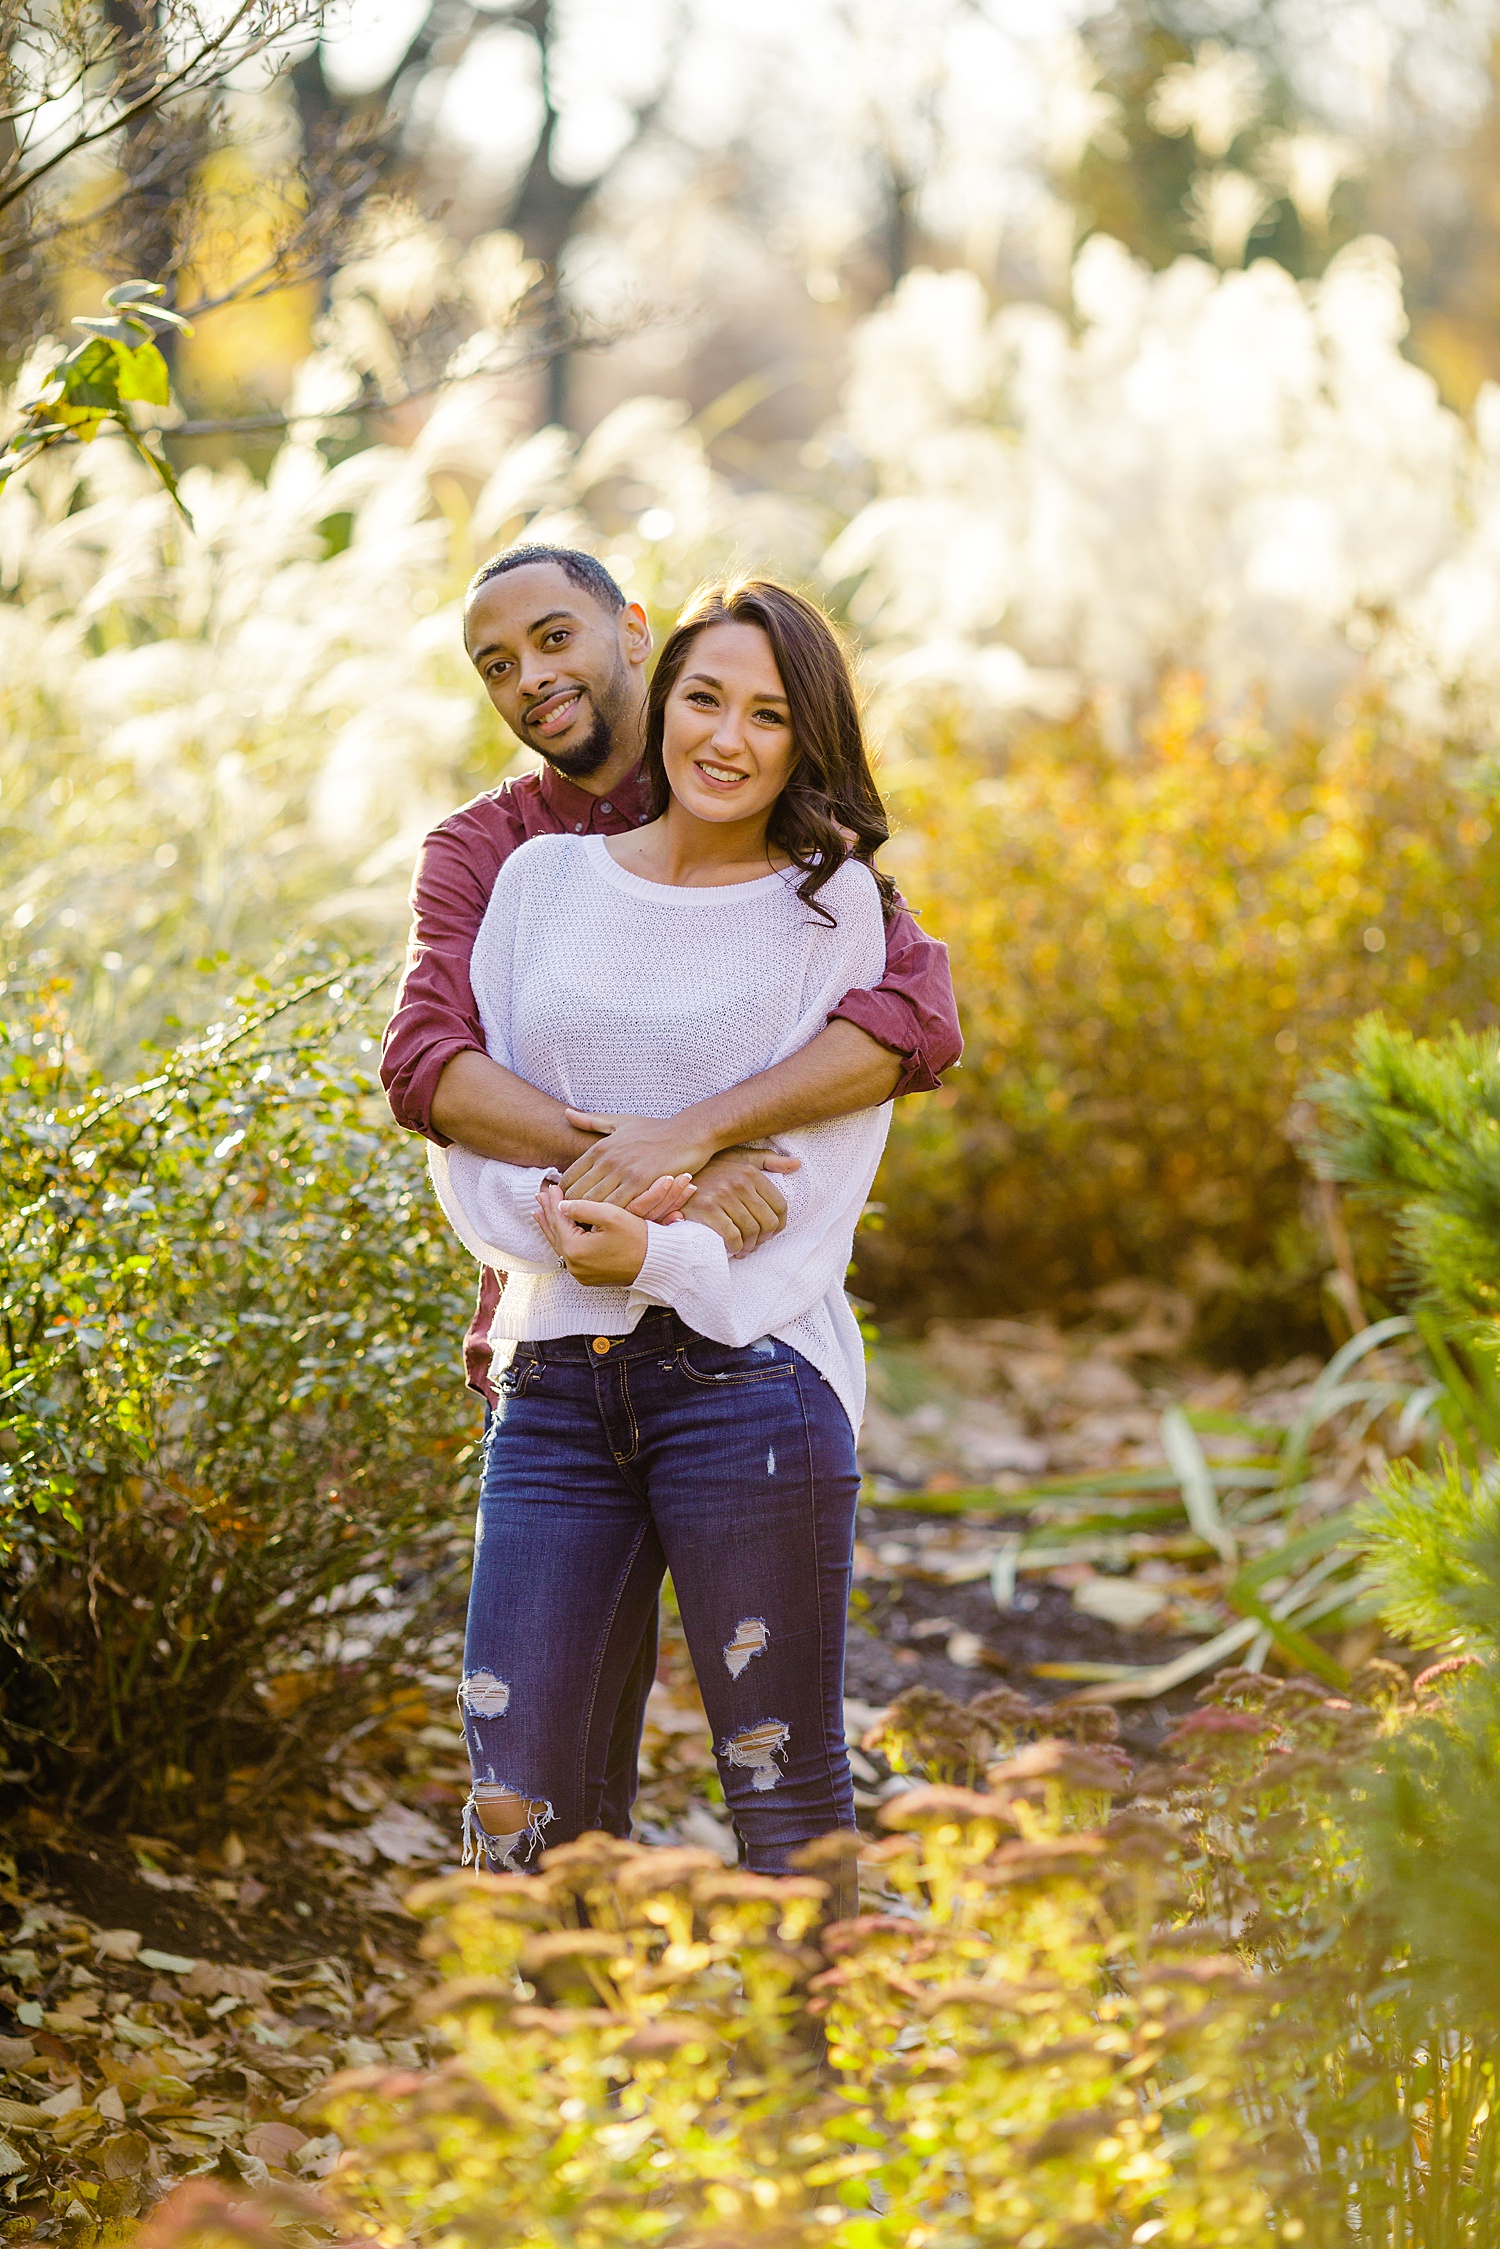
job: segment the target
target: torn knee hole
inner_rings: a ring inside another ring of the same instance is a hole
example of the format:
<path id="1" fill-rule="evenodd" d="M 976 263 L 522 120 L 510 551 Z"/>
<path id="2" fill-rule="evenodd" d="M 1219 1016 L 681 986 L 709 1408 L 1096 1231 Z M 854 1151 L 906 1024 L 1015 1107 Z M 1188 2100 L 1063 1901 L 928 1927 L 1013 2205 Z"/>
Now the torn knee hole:
<path id="1" fill-rule="evenodd" d="M 511 1692 L 510 1686 L 485 1667 L 468 1675 L 463 1680 L 458 1692 L 459 1710 L 480 1718 L 499 1718 L 507 1713 Z"/>
<path id="2" fill-rule="evenodd" d="M 755 1617 L 746 1617 L 739 1622 L 734 1635 L 721 1651 L 731 1678 L 737 1678 L 755 1656 L 765 1651 L 769 1643 L 769 1631 L 765 1620 Z"/>
<path id="3" fill-rule="evenodd" d="M 548 1801 L 532 1799 L 505 1783 L 475 1781 L 463 1813 L 463 1864 L 488 1865 L 492 1870 L 519 1871 L 532 1846 L 555 1816 L 553 1807 Z"/>
<path id="4" fill-rule="evenodd" d="M 754 1791 L 763 1792 L 775 1789 L 781 1776 L 775 1759 L 784 1751 L 790 1735 L 789 1723 L 774 1719 L 766 1719 L 742 1730 L 727 1740 L 719 1754 L 728 1764 L 749 1771 Z"/>
<path id="5" fill-rule="evenodd" d="M 512 1836 L 530 1828 L 550 1808 L 542 1801 L 528 1799 L 515 1790 L 501 1785 L 476 1783 L 473 1790 L 475 1814 L 486 1834 L 499 1837 Z"/>

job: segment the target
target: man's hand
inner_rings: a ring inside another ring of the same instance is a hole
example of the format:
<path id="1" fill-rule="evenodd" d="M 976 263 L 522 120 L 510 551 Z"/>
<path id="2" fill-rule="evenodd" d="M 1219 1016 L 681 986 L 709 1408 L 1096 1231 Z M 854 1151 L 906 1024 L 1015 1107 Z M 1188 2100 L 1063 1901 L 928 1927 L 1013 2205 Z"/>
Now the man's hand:
<path id="1" fill-rule="evenodd" d="M 720 1234 L 731 1256 L 745 1255 L 783 1229 L 788 1211 L 785 1199 L 772 1174 L 800 1169 L 800 1160 L 757 1149 L 730 1149 L 713 1158 L 696 1177 L 686 1216 Z"/>
<path id="2" fill-rule="evenodd" d="M 570 1127 L 597 1135 L 593 1145 L 574 1159 L 562 1177 L 564 1193 L 570 1198 L 614 1203 L 626 1208 L 663 1178 L 698 1174 L 716 1153 L 714 1144 L 696 1134 L 678 1118 L 659 1119 L 585 1112 L 569 1108 L 564 1112 Z"/>
<path id="3" fill-rule="evenodd" d="M 560 1189 L 551 1182 L 542 1185 L 536 1211 L 542 1231 L 573 1277 L 590 1286 L 629 1286 L 638 1277 L 648 1246 L 647 1221 L 611 1205 L 563 1198 Z"/>
<path id="4" fill-rule="evenodd" d="M 614 1203 L 661 1222 L 692 1200 L 692 1217 L 721 1233 L 733 1255 L 748 1249 L 785 1224 L 785 1202 L 767 1175 L 799 1169 L 801 1160 L 766 1150 L 734 1148 L 716 1154 L 713 1144 L 699 1139 L 682 1118 L 655 1119 L 598 1114 L 568 1109 L 569 1124 L 600 1135 L 594 1147 L 575 1160 L 563 1176 L 563 1192 L 570 1198 Z M 668 1180 L 678 1186 L 676 1201 L 655 1192 Z M 652 1194 L 650 1208 L 642 1199 Z"/>

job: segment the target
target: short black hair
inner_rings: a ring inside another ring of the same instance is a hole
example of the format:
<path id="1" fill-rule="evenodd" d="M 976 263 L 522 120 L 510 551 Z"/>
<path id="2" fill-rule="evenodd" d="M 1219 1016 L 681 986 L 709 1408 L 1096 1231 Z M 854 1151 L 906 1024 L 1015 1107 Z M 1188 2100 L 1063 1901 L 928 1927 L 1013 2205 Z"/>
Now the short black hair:
<path id="1" fill-rule="evenodd" d="M 535 564 L 555 564 L 573 585 L 591 594 L 600 605 L 613 614 L 626 607 L 626 596 L 612 575 L 597 558 L 581 550 L 535 543 L 514 546 L 489 559 L 477 570 L 466 591 L 466 606 L 484 583 L 510 571 Z"/>

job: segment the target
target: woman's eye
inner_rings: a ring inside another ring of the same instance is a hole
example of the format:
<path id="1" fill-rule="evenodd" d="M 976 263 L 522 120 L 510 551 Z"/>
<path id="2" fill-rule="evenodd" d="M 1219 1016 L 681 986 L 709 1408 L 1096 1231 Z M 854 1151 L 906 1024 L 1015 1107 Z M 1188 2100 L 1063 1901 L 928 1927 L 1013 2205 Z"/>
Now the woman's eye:
<path id="1" fill-rule="evenodd" d="M 687 699 L 693 704 L 700 707 L 709 708 L 715 707 L 715 699 L 707 690 L 690 690 Z"/>
<path id="2" fill-rule="evenodd" d="M 754 714 L 761 723 L 778 726 L 784 725 L 786 721 L 783 714 L 778 711 L 770 709 L 761 709 Z"/>

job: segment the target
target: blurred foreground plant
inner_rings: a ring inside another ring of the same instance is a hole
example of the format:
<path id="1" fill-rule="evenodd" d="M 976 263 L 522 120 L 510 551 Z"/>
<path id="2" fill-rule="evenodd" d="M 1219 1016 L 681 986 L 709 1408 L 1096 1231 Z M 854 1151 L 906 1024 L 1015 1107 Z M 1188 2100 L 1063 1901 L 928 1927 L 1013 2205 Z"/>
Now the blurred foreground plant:
<path id="1" fill-rule="evenodd" d="M 455 1469 L 471 1423 L 458 1378 L 443 1382 L 465 1314 L 464 1282 L 431 1210 L 419 1154 L 392 1134 L 368 1069 L 374 978 L 328 971 L 274 996 L 267 986 L 203 1038 L 164 1054 L 152 1078 L 116 1089 L 77 1076 L 60 996 L 11 1007 L 0 1055 L 0 1732 L 11 1774 L 54 1807 L 168 1820 L 267 1794 L 344 1737 L 367 1727 L 431 1657 L 419 1626 L 449 1582 Z"/>

